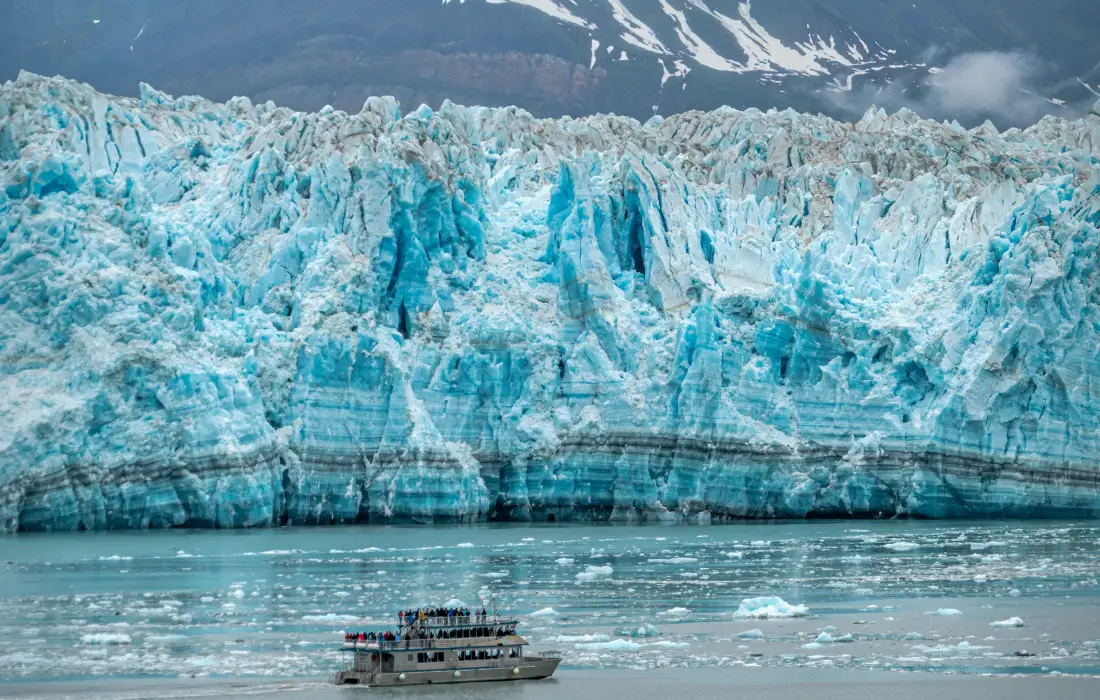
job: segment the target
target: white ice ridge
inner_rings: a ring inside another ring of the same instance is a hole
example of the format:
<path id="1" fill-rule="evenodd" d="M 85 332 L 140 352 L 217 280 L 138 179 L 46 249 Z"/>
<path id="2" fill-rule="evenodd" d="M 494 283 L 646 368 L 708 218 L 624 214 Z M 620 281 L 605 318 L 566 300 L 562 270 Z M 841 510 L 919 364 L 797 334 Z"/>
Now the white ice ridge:
<path id="1" fill-rule="evenodd" d="M 111 97 L 79 83 L 24 74 L 0 88 L 0 527 L 7 530 L 262 526 L 285 523 L 596 519 L 705 521 L 747 517 L 868 516 L 974 517 L 1096 517 L 1100 508 L 1100 321 L 1097 302 L 1100 211 L 1100 115 L 1000 133 L 989 123 L 973 130 L 872 109 L 855 125 L 811 115 L 726 109 L 638 121 L 608 116 L 541 121 L 516 108 L 421 107 L 403 115 L 393 98 L 370 98 L 359 113 L 302 113 L 237 98 L 223 104 L 141 88 L 140 99 Z M 586 564 L 576 583 L 613 575 L 612 567 Z"/>

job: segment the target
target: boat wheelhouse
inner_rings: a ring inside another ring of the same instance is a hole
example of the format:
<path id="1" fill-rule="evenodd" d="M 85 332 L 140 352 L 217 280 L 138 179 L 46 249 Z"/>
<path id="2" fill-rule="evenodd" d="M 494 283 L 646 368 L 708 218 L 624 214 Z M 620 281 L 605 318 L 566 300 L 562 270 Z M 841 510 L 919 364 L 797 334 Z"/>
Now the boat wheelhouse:
<path id="1" fill-rule="evenodd" d="M 527 651 L 528 641 L 516 632 L 518 621 L 510 617 L 491 614 L 433 616 L 418 613 L 402 615 L 397 633 L 347 635 L 343 647 L 345 654 L 344 669 L 333 678 L 335 683 L 377 686 L 389 686 L 537 679 L 551 677 L 562 659 L 556 655 L 537 655 Z"/>

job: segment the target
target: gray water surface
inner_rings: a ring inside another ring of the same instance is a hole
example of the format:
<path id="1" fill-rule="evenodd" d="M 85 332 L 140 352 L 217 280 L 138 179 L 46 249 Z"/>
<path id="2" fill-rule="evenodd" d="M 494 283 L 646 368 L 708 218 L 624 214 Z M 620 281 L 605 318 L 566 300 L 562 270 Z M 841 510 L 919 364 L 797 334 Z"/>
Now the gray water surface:
<path id="1" fill-rule="evenodd" d="M 845 522 L 743 523 L 708 527 L 577 525 L 493 525 L 448 528 L 359 527 L 234 531 L 111 532 L 12 536 L 0 539 L 0 696 L 36 694 L 124 697 L 242 694 L 237 685 L 258 693 L 328 695 L 321 682 L 342 663 L 339 642 L 344 630 L 381 630 L 393 624 L 398 608 L 441 604 L 454 596 L 470 607 L 491 601 L 522 618 L 522 630 L 537 650 L 560 649 L 566 658 L 552 683 L 445 691 L 448 697 L 550 697 L 583 677 L 586 690 L 603 686 L 644 699 L 661 683 L 764 684 L 822 685 L 822 694 L 910 677 L 983 680 L 988 673 L 1024 684 L 1072 678 L 1093 688 L 1100 673 L 1100 526 L 1090 523 Z M 807 608 L 805 617 L 740 620 L 736 614 L 743 599 L 770 595 Z M 661 630 L 657 637 L 637 637 L 625 632 L 648 624 Z M 1014 616 L 1022 619 L 1023 627 L 990 627 Z"/>

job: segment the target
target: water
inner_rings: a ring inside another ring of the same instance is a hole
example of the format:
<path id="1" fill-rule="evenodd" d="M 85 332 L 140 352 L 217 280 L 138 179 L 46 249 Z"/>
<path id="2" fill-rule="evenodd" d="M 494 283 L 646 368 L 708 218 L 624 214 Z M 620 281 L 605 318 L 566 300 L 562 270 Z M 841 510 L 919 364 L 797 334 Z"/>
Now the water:
<path id="1" fill-rule="evenodd" d="M 443 603 L 453 596 L 474 607 L 494 593 L 498 608 L 523 616 L 522 628 L 537 650 L 560 649 L 566 657 L 555 681 L 500 693 L 537 698 L 585 677 L 585 689 L 607 684 L 641 698 L 662 677 L 690 684 L 714 677 L 720 686 L 752 679 L 827 672 L 825 687 L 837 680 L 873 688 L 884 672 L 922 671 L 921 678 L 994 675 L 1075 677 L 1093 685 L 1100 674 L 1100 526 L 1089 523 L 846 522 L 746 523 L 697 528 L 595 525 L 495 526 L 443 528 L 359 527 L 249 531 L 123 532 L 9 536 L 0 541 L 0 696 L 57 692 L 104 697 L 240 694 L 239 684 L 256 692 L 317 695 L 326 691 L 318 684 L 342 663 L 338 643 L 344 630 L 380 630 L 393 623 L 399 608 Z M 808 617 L 743 621 L 733 616 L 743 598 L 768 595 L 808 607 Z M 649 624 L 661 630 L 657 637 L 630 637 L 616 632 Z M 990 622 L 1022 617 L 1024 627 L 990 627 Z M 737 636 L 758 629 L 763 638 Z"/>

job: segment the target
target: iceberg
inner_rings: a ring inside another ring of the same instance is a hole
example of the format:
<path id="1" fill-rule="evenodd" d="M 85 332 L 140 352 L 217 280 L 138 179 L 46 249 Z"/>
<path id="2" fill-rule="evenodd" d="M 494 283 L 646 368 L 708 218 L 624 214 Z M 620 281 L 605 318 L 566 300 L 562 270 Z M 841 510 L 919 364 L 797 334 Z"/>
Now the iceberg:
<path id="1" fill-rule="evenodd" d="M 583 634 L 581 635 L 559 635 L 550 637 L 546 639 L 546 643 L 595 643 L 610 642 L 611 636 L 604 634 Z"/>
<path id="2" fill-rule="evenodd" d="M 608 565 L 603 566 L 591 565 L 587 565 L 585 571 L 576 574 L 575 579 L 578 584 L 582 582 L 591 582 L 601 578 L 611 577 L 614 568 Z"/>
<path id="3" fill-rule="evenodd" d="M 793 605 L 789 604 L 781 598 L 776 596 L 762 596 L 742 600 L 737 610 L 732 614 L 735 619 L 762 619 L 800 617 L 807 616 L 809 612 L 807 606 L 800 604 Z"/>
<path id="4" fill-rule="evenodd" d="M 638 626 L 625 626 L 614 629 L 614 634 L 623 637 L 653 637 L 660 636 L 661 632 L 657 626 L 648 623 L 644 623 Z"/>
<path id="5" fill-rule="evenodd" d="M 518 108 L 421 107 L 405 113 L 395 99 L 370 97 L 359 112 L 302 113 L 237 97 L 222 104 L 141 87 L 139 98 L 113 97 L 72 81 L 23 73 L 0 87 L 0 531 L 260 527 L 287 524 L 588 520 L 711 522 L 739 518 L 865 517 L 1096 517 L 1100 512 L 1100 320 L 1097 300 L 1100 209 L 1100 115 L 1072 121 L 1048 117 L 1026 130 L 970 130 L 873 109 L 855 124 L 790 112 L 720 109 L 639 121 L 610 115 L 540 121 Z"/>
<path id="6" fill-rule="evenodd" d="M 92 633 L 82 635 L 80 644 L 85 645 L 127 645 L 131 644 L 131 636 L 119 633 Z"/>
<path id="7" fill-rule="evenodd" d="M 1025 626 L 1023 620 L 1016 615 L 1005 620 L 991 622 L 988 626 L 996 628 L 1016 628 Z"/>

